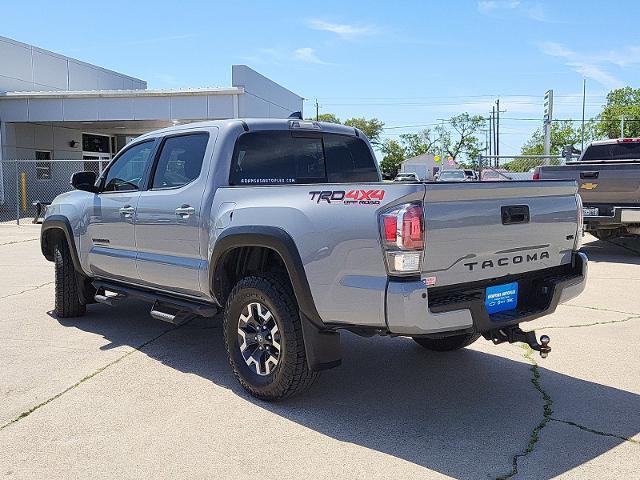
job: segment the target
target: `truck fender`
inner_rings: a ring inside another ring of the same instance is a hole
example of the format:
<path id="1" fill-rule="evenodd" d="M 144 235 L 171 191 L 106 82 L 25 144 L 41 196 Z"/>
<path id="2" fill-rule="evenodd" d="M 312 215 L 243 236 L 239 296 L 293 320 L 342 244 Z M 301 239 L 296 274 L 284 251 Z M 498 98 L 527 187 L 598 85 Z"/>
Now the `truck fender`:
<path id="1" fill-rule="evenodd" d="M 54 244 L 52 244 L 52 238 L 61 232 L 65 239 L 69 248 L 75 270 L 80 273 L 82 272 L 71 225 L 68 219 L 62 215 L 51 215 L 44 220 L 42 224 L 40 240 L 42 253 L 48 261 L 53 261 L 53 254 Z"/>
<path id="2" fill-rule="evenodd" d="M 54 261 L 54 239 L 62 235 L 65 239 L 67 243 L 76 275 L 76 278 L 81 299 L 84 304 L 90 304 L 95 302 L 94 297 L 95 291 L 90 282 L 90 278 L 83 272 L 80 262 L 71 225 L 67 217 L 60 215 L 51 215 L 44 220 L 41 229 L 40 244 L 42 253 L 47 260 Z"/>
<path id="3" fill-rule="evenodd" d="M 311 370 L 320 370 L 338 366 L 341 362 L 339 333 L 326 328 L 317 311 L 299 252 L 291 236 L 281 228 L 272 226 L 238 226 L 225 229 L 218 237 L 214 246 L 209 265 L 209 283 L 212 297 L 220 304 L 216 290 L 216 269 L 220 266 L 225 254 L 238 247 L 264 247 L 273 250 L 280 255 L 286 268 L 299 307 L 308 365 Z"/>

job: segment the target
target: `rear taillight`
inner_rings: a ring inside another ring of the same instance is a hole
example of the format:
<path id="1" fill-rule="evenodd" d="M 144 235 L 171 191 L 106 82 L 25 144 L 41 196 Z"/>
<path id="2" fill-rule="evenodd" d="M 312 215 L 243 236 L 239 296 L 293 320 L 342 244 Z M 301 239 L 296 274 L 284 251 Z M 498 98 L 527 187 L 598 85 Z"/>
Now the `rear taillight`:
<path id="1" fill-rule="evenodd" d="M 407 204 L 381 214 L 381 225 L 383 245 L 385 252 L 386 262 L 389 273 L 395 275 L 410 275 L 420 273 L 425 237 L 423 210 L 422 205 L 412 204 Z"/>
<path id="2" fill-rule="evenodd" d="M 584 230 L 584 216 L 583 203 L 580 195 L 576 193 L 577 213 L 577 227 L 576 236 L 574 244 L 574 250 L 579 250 L 582 245 Z"/>
<path id="3" fill-rule="evenodd" d="M 638 143 L 640 142 L 640 138 L 619 138 L 621 139 L 617 139 L 617 143 Z"/>
<path id="4" fill-rule="evenodd" d="M 540 172 L 539 167 L 536 167 L 534 170 L 532 179 L 535 180 L 540 180 Z"/>

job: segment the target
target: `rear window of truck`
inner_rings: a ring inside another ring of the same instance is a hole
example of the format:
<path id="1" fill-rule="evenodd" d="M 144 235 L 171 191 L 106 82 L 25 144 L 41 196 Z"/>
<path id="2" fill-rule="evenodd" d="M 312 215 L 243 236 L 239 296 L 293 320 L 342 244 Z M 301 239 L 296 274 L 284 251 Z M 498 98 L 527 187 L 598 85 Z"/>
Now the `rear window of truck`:
<path id="1" fill-rule="evenodd" d="M 231 164 L 230 185 L 273 185 L 315 183 L 378 182 L 379 178 L 374 158 L 367 144 L 361 138 L 335 134 L 316 134 L 305 136 L 298 132 L 294 135 L 289 131 L 259 131 L 243 133 L 238 139 L 235 146 Z"/>
<path id="2" fill-rule="evenodd" d="M 586 161 L 602 160 L 606 161 L 617 160 L 627 160 L 640 159 L 640 143 L 636 142 L 631 142 L 627 143 L 619 143 L 596 145 L 589 146 L 585 151 L 581 160 Z"/>

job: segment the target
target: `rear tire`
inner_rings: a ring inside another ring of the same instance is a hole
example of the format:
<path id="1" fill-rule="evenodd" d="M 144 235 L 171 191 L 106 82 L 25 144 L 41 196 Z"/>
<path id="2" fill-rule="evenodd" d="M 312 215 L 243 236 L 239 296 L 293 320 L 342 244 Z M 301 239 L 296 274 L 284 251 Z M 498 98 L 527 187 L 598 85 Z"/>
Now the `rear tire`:
<path id="1" fill-rule="evenodd" d="M 250 276 L 242 279 L 234 287 L 226 303 L 223 322 L 225 345 L 229 362 L 235 376 L 244 389 L 254 397 L 264 400 L 280 400 L 300 393 L 309 388 L 319 373 L 310 371 L 308 367 L 300 317 L 295 297 L 288 281 L 280 276 Z"/>
<path id="2" fill-rule="evenodd" d="M 471 333 L 465 334 L 451 336 L 437 339 L 422 337 L 414 337 L 413 340 L 420 345 L 428 350 L 442 352 L 452 351 L 460 349 L 470 345 L 480 338 L 481 335 L 477 333 Z"/>
<path id="3" fill-rule="evenodd" d="M 76 273 L 68 246 L 65 242 L 60 242 L 55 247 L 54 253 L 55 273 L 55 313 L 58 318 L 70 318 L 84 315 L 86 312 L 86 305 L 81 302 L 79 293 L 77 273 Z"/>

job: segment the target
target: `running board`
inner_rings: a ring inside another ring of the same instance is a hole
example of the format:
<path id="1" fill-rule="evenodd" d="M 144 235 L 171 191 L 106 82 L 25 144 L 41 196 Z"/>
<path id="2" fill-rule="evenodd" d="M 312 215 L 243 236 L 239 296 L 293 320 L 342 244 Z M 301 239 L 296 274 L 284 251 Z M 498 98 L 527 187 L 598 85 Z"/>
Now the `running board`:
<path id="1" fill-rule="evenodd" d="M 154 303 L 150 314 L 154 318 L 176 324 L 180 324 L 189 319 L 191 315 L 196 315 L 204 317 L 212 317 L 216 315 L 219 310 L 217 306 L 211 303 L 172 296 L 162 293 L 112 282 L 96 280 L 92 283 L 97 292 L 94 299 L 98 302 L 112 306 L 121 300 L 128 298 L 136 298 Z"/>

